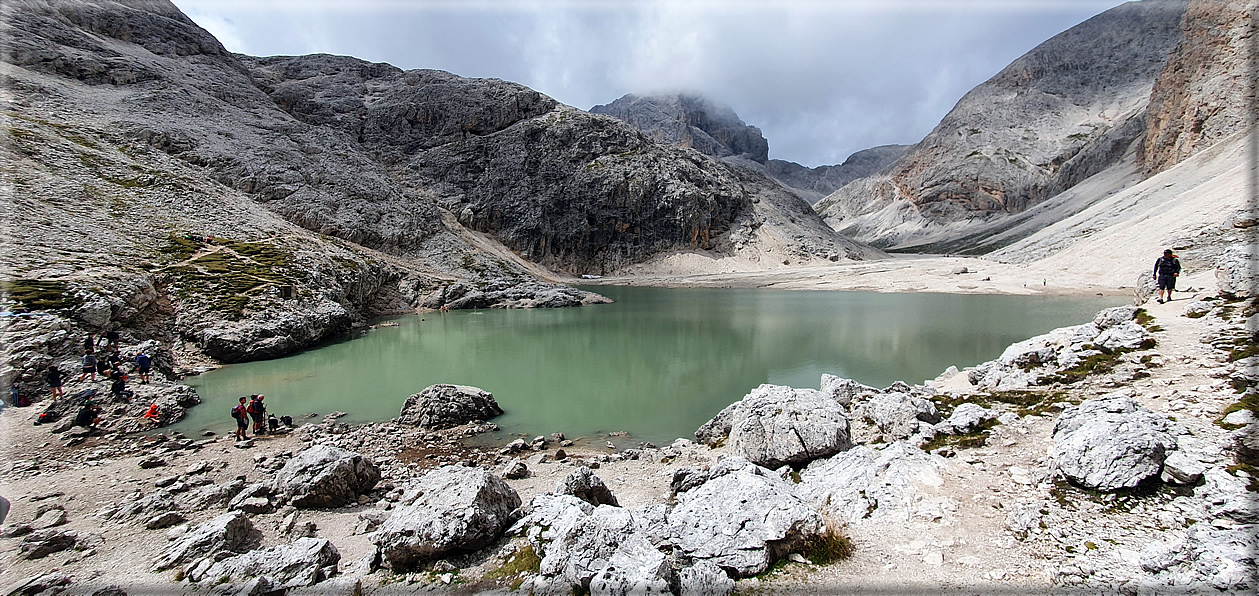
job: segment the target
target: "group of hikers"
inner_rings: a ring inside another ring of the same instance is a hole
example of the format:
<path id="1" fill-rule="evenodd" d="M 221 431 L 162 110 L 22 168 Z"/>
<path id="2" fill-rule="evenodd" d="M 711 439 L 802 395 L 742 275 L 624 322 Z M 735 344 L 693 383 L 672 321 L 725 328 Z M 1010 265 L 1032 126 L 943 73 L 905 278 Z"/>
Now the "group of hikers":
<path id="1" fill-rule="evenodd" d="M 129 365 L 120 356 L 119 332 L 110 330 L 98 338 L 93 334 L 88 333 L 83 342 L 83 353 L 81 359 L 81 374 L 76 382 L 83 382 L 86 378 L 95 383 L 98 375 L 110 382 L 110 393 L 114 401 L 129 403 L 134 399 L 136 393 L 126 387 L 132 374 L 138 377 L 140 384 L 147 384 L 151 382 L 152 357 L 143 351 L 139 352 Z M 93 429 L 100 423 L 102 408 L 94 401 L 99 392 L 95 388 L 82 391 L 73 398 L 83 400 L 75 417 L 75 425 Z M 67 378 L 55 364 L 50 364 L 44 374 L 44 380 L 50 391 L 53 402 L 64 398 L 64 388 Z M 161 424 L 161 410 L 155 402 L 140 417 L 142 422 L 150 424 Z M 20 395 L 15 389 L 13 399 L 14 405 L 21 406 L 30 405 L 30 397 Z M 51 408 L 39 417 L 37 423 L 51 422 L 57 416 Z"/>
<path id="2" fill-rule="evenodd" d="M 261 394 L 254 394 L 247 397 L 243 396 L 238 398 L 238 404 L 231 409 L 231 415 L 237 423 L 235 438 L 239 442 L 248 439 L 246 432 L 247 424 L 251 419 L 253 424 L 252 429 L 254 436 L 277 433 L 282 421 L 288 428 L 293 426 L 291 417 L 285 416 L 278 418 L 273 414 L 268 413 L 264 403 L 265 395 Z"/>

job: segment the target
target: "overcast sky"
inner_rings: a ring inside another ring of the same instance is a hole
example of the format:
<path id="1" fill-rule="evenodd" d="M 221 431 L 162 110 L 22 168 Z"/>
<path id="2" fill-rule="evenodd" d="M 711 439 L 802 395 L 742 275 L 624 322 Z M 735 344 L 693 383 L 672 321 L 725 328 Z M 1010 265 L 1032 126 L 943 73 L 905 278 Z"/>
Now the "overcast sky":
<path id="1" fill-rule="evenodd" d="M 349 55 L 406 69 L 434 68 L 469 77 L 492 77 L 518 82 L 580 109 L 608 103 L 625 94 L 682 90 L 696 92 L 732 107 L 746 123 L 760 127 L 770 144 L 770 158 L 786 159 L 811 166 L 840 163 L 854 151 L 883 144 L 917 142 L 931 130 L 964 93 L 1046 39 L 1121 2 L 1114 0 L 253 0 L 174 0 L 175 4 L 232 51 L 256 56 L 325 53 Z"/>

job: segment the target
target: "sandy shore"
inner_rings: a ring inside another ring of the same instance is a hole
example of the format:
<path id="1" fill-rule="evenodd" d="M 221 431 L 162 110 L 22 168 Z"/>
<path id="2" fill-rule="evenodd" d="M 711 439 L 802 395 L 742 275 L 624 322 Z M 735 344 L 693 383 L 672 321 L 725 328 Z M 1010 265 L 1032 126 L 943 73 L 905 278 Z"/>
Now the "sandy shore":
<path id="1" fill-rule="evenodd" d="M 1104 268 L 1078 272 L 1066 264 L 1040 262 L 1025 264 L 1003 263 L 978 257 L 894 255 L 886 259 L 849 262 L 823 266 L 783 267 L 761 271 L 726 270 L 720 261 L 701 263 L 694 259 L 684 262 L 662 262 L 644 266 L 631 275 L 609 276 L 595 279 L 565 278 L 560 281 L 576 285 L 629 285 L 666 287 L 757 288 L 891 292 L 929 292 L 971 294 L 1128 296 L 1133 294 L 1135 283 L 1145 270 L 1144 264 L 1116 262 Z M 1186 292 L 1214 286 L 1213 272 L 1187 272 L 1178 285 Z M 696 274 L 697 268 L 717 272 Z"/>

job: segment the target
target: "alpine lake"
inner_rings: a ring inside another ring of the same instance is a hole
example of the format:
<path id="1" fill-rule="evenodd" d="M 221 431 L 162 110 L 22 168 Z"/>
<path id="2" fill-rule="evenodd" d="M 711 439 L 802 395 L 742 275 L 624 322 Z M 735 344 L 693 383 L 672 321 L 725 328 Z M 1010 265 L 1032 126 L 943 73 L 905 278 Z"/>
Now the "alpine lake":
<path id="1" fill-rule="evenodd" d="M 292 416 L 299 425 L 311 414 L 347 413 L 339 422 L 385 421 L 397 416 L 406 397 L 436 383 L 471 385 L 491 392 L 506 413 L 492 420 L 503 429 L 493 440 L 561 432 L 570 438 L 605 437 L 612 431 L 628 431 L 625 441 L 667 444 L 679 437 L 689 437 L 703 423 L 762 383 L 817 389 L 825 372 L 882 388 L 898 380 L 913 384 L 934 378 L 951 366 L 961 369 L 998 357 L 1008 345 L 1059 327 L 1089 322 L 1097 311 L 1126 302 L 1118 297 L 1060 297 L 744 289 L 679 289 L 603 286 L 587 288 L 616 302 L 575 308 L 428 312 L 386 319 L 398 326 L 382 326 L 281 359 L 230 365 L 184 380 L 197 389 L 203 401 L 175 428 L 191 434 L 207 430 L 230 434 L 236 423 L 228 415 L 238 396 L 263 393 L 270 413 Z"/>

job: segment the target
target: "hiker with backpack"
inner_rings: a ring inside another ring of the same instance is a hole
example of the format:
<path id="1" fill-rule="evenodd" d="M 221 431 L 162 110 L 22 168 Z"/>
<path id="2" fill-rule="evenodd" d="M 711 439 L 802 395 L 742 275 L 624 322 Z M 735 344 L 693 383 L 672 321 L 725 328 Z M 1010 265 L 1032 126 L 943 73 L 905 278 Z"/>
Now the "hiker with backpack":
<path id="1" fill-rule="evenodd" d="M 136 364 L 136 371 L 140 379 L 140 384 L 148 384 L 150 381 L 151 361 L 151 357 L 145 353 L 142 352 L 137 355 L 135 360 Z"/>
<path id="2" fill-rule="evenodd" d="M 246 397 L 243 396 L 238 399 L 239 404 L 232 408 L 231 415 L 237 422 L 237 426 L 234 437 L 238 441 L 246 440 L 248 438 L 246 434 L 246 420 L 247 414 Z"/>
<path id="3" fill-rule="evenodd" d="M 1165 249 L 1161 257 L 1156 260 L 1154 267 L 1154 277 L 1157 281 L 1159 293 L 1157 302 L 1161 304 L 1165 302 L 1163 296 L 1166 290 L 1166 302 L 1171 302 L 1176 280 L 1181 270 L 1180 262 L 1171 249 Z"/>
<path id="4" fill-rule="evenodd" d="M 253 431 L 255 436 L 266 434 L 266 424 L 265 420 L 266 410 L 263 400 L 265 396 L 261 394 L 252 395 L 252 399 L 247 408 L 247 411 L 253 421 Z"/>

